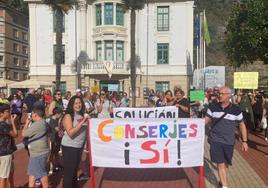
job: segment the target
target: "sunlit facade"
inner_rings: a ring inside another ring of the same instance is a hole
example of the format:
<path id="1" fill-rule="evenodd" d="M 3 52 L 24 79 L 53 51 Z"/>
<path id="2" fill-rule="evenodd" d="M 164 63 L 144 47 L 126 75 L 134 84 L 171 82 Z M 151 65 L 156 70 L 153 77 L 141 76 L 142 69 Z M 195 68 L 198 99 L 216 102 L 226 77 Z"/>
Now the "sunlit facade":
<path id="1" fill-rule="evenodd" d="M 64 60 L 62 63 L 62 89 L 73 91 L 77 88 L 77 82 L 76 61 L 81 68 L 81 72 L 82 86 L 90 88 L 95 85 L 99 85 L 101 89 L 112 91 L 123 91 L 130 92 L 130 72 L 129 68 L 130 52 L 130 12 L 124 12 L 123 6 L 121 0 L 98 0 L 91 4 L 82 3 L 68 13 L 64 18 L 63 41 L 63 50 Z M 165 90 L 169 89 L 173 90 L 175 86 L 180 87 L 185 90 L 189 88 L 189 82 L 192 77 L 193 41 L 193 1 L 172 0 L 149 0 L 149 3 L 145 5 L 144 9 L 137 12 L 136 23 L 136 43 L 137 65 L 137 97 L 138 103 L 142 104 L 144 101 L 143 91 L 145 87 L 156 90 Z M 54 59 L 55 55 L 55 20 L 53 12 L 48 6 L 41 4 L 41 0 L 27 0 L 29 3 L 30 17 L 30 57 L 31 61 L 30 70 L 30 77 L 50 81 L 55 81 L 55 63 Z"/>

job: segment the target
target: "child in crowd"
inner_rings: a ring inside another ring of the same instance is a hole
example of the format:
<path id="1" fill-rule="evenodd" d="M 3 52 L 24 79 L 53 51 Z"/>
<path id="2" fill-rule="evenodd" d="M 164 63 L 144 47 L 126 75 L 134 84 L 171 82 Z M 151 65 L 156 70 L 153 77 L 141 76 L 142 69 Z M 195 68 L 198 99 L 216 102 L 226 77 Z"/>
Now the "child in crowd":
<path id="1" fill-rule="evenodd" d="M 23 137 L 28 137 L 30 141 L 31 140 L 36 139 L 33 141 L 28 145 L 30 156 L 28 167 L 29 182 L 28 187 L 35 187 L 35 181 L 36 179 L 40 179 L 43 188 L 48 188 L 49 186 L 48 181 L 48 177 L 46 167 L 49 151 L 47 132 L 47 126 L 44 118 L 45 114 L 45 107 L 42 105 L 34 105 L 32 111 L 31 118 L 28 118 L 22 132 Z"/>
<path id="2" fill-rule="evenodd" d="M 17 137 L 17 131 L 15 123 L 16 116 L 15 114 L 11 116 L 11 125 L 6 121 L 9 120 L 10 116 L 10 108 L 8 104 L 0 104 L 0 188 L 4 188 L 8 187 L 8 183 L 10 188 L 14 187 L 13 176 L 14 169 L 13 160 L 13 152 L 17 149 L 15 144 L 14 137 Z M 9 178 L 9 182 L 8 182 L 8 178 Z"/>
<path id="3" fill-rule="evenodd" d="M 63 112 L 61 108 L 55 107 L 53 111 L 53 114 L 49 120 L 50 135 L 51 147 L 51 151 L 49 159 L 50 163 L 50 169 L 49 173 L 52 174 L 53 172 L 57 172 L 63 167 L 60 165 L 59 154 L 61 142 L 60 132 L 61 130 L 59 125 L 60 121 L 61 116 L 62 118 L 62 114 Z"/>

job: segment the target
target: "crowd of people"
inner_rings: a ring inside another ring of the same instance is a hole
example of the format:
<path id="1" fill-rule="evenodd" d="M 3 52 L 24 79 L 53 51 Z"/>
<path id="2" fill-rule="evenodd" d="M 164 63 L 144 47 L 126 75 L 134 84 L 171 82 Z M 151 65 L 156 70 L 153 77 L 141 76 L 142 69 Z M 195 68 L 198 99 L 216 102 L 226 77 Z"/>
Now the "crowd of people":
<path id="1" fill-rule="evenodd" d="M 77 89 L 73 96 L 68 90 L 63 98 L 61 90 L 56 90 L 53 95 L 50 89 L 39 89 L 35 90 L 31 88 L 25 96 L 19 89 L 7 98 L 4 93 L 0 91 L 0 188 L 5 188 L 8 184 L 13 188 L 13 179 L 14 167 L 12 166 L 13 152 L 17 150 L 14 140 L 20 132 L 25 139 L 29 156 L 28 172 L 29 178 L 29 187 L 34 187 L 36 183 L 41 183 L 44 188 L 49 187 L 48 174 L 56 173 L 62 169 L 64 173 L 63 184 L 64 188 L 71 188 L 76 187 L 77 181 L 87 179 L 90 175 L 88 169 L 77 178 L 77 172 L 80 167 L 82 153 L 86 147 L 87 141 L 87 122 L 88 118 L 108 118 L 112 117 L 113 108 L 118 107 L 129 107 L 130 101 L 126 92 L 109 92 L 101 91 L 99 94 Z M 204 101 L 192 101 L 188 98 L 183 90 L 175 87 L 174 91 L 168 90 L 164 92 L 151 90 L 147 100 L 147 107 L 177 106 L 180 118 L 184 118 L 197 117 L 201 118 L 206 117 L 208 122 L 213 119 L 213 110 L 220 110 L 213 105 L 222 104 L 223 96 L 226 92 L 229 96 L 225 100 L 227 106 L 231 104 L 237 107 L 234 112 L 240 123 L 243 117 L 247 128 L 253 131 L 262 130 L 259 125 L 263 117 L 267 115 L 268 104 L 267 99 L 262 91 L 255 91 L 251 93 L 247 91 L 238 90 L 235 95 L 231 95 L 231 90 L 225 88 L 224 92 L 218 87 L 206 90 Z M 22 116 L 27 113 L 27 119 L 25 123 L 22 123 Z M 229 157 L 227 162 L 230 162 L 232 154 L 229 150 Z M 265 132 L 266 141 L 268 137 L 268 131 Z M 60 160 L 59 152 L 62 152 L 62 160 Z M 219 148 L 217 144 L 213 144 L 214 148 Z M 221 179 L 222 183 L 226 184 L 225 179 Z M 211 152 L 219 153 L 216 149 Z M 215 162 L 221 163 L 217 158 Z M 239 115 L 242 110 L 243 116 Z M 218 168 L 222 171 L 222 166 Z M 246 135 L 242 139 L 246 139 Z M 212 140 L 212 144 L 216 140 Z"/>

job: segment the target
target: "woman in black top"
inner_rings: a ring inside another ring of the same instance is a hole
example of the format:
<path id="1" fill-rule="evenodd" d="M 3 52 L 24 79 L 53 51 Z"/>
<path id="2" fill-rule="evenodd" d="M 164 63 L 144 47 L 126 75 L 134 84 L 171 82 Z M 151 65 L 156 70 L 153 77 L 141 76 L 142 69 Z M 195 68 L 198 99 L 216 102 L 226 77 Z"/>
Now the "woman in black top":
<path id="1" fill-rule="evenodd" d="M 183 90 L 179 89 L 178 88 L 175 92 L 175 99 L 173 104 L 177 106 L 175 107 L 178 107 L 179 113 L 179 117 L 182 118 L 189 118 L 190 116 L 189 109 L 190 111 L 189 103 L 188 99 L 184 97 L 185 94 Z"/>

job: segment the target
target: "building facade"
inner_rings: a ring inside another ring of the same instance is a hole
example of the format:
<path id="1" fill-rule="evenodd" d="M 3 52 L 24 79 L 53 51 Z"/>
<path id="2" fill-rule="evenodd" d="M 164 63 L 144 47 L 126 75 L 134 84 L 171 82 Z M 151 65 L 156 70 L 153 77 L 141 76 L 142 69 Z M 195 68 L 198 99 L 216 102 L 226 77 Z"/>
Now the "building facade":
<path id="1" fill-rule="evenodd" d="M 64 62 L 62 62 L 62 87 L 67 90 L 74 91 L 77 86 L 77 74 L 81 75 L 82 86 L 91 88 L 97 85 L 101 89 L 112 91 L 124 91 L 129 94 L 131 90 L 130 85 L 130 68 L 129 64 L 130 56 L 130 11 L 124 12 L 123 6 L 121 0 L 96 0 L 91 4 L 87 4 L 83 1 L 64 17 L 63 40 L 63 48 Z M 146 87 L 151 89 L 164 91 L 176 87 L 180 87 L 185 90 L 188 90 L 190 81 L 192 77 L 193 41 L 193 10 L 194 2 L 185 0 L 149 0 L 144 9 L 137 11 L 136 22 L 137 83 L 136 94 L 138 103 L 142 104 L 144 100 L 143 92 Z M 53 12 L 51 8 L 41 3 L 41 0 L 27 0 L 29 4 L 30 32 L 30 47 L 31 57 L 30 74 L 31 78 L 40 79 L 55 82 L 55 64 L 54 60 L 55 54 L 55 20 Z M 76 71 L 78 67 L 78 73 Z"/>
<path id="2" fill-rule="evenodd" d="M 29 45 L 28 28 L 29 26 L 28 21 L 28 17 L 12 8 L 6 6 L 4 3 L 0 2 L 0 79 L 18 81 L 20 81 L 28 79 L 29 69 Z"/>

